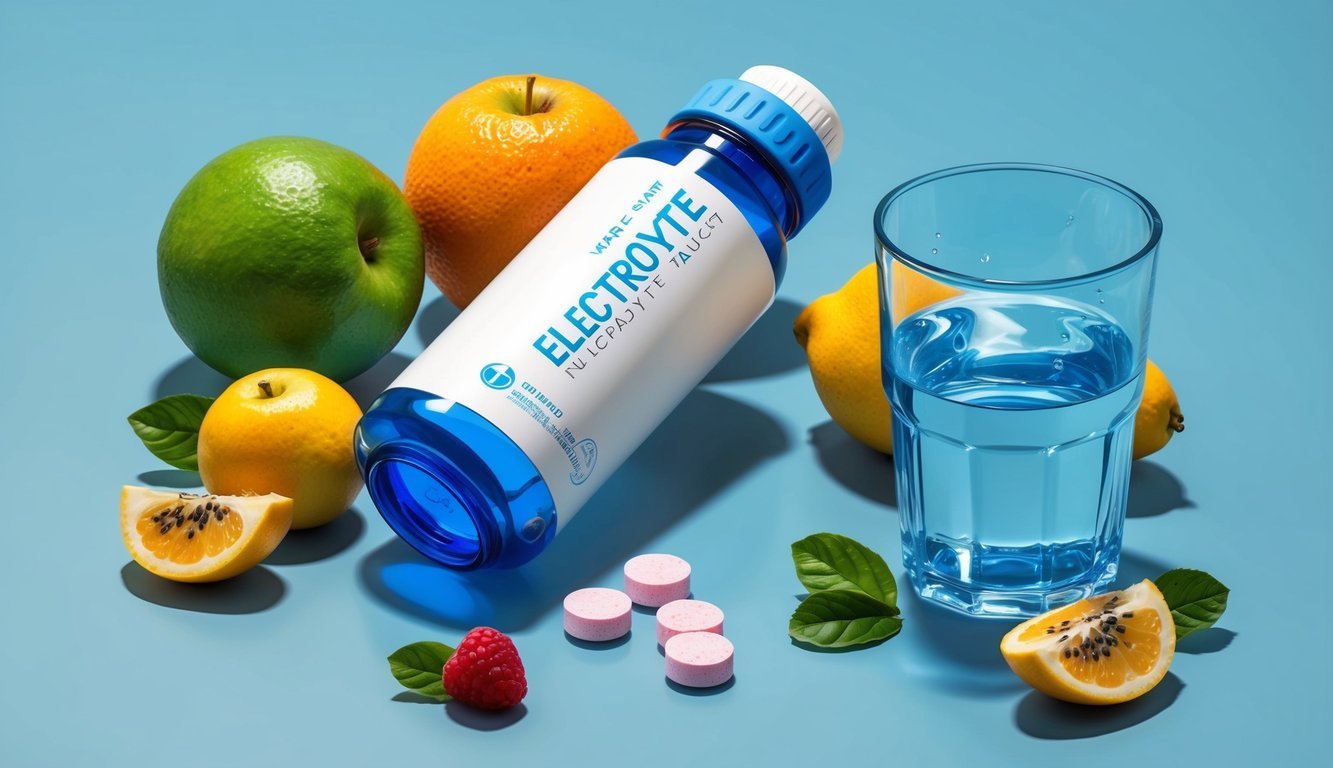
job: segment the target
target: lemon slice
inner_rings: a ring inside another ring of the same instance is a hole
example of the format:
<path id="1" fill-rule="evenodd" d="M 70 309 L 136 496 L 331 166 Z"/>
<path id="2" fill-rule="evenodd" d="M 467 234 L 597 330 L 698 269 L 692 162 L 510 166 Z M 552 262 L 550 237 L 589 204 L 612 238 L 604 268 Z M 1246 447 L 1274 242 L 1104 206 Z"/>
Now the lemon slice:
<path id="1" fill-rule="evenodd" d="M 1114 704 L 1137 698 L 1152 689 L 1164 677 L 1173 659 L 1176 640 L 1174 622 L 1162 595 L 1151 581 L 1145 580 L 1125 590 L 1094 596 L 1039 616 L 1015 627 L 1001 641 L 1001 653 L 1014 672 L 1032 687 L 1054 698 L 1082 704 Z"/>
<path id="2" fill-rule="evenodd" d="M 291 499 L 275 494 L 259 496 L 204 496 L 125 485 L 122 491 L 120 510 L 122 537 L 133 559 L 150 572 L 167 579 L 185 582 L 217 581 L 237 575 L 259 563 L 277 547 L 290 528 L 293 505 Z"/>

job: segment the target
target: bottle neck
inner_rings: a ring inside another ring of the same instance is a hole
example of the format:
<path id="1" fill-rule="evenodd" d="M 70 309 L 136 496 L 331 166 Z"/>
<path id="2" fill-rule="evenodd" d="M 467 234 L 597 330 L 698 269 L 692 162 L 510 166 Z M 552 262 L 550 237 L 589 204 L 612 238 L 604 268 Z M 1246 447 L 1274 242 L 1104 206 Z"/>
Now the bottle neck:
<path id="1" fill-rule="evenodd" d="M 739 133 L 723 125 L 700 119 L 688 119 L 668 126 L 663 135 L 664 139 L 705 146 L 732 164 L 738 172 L 754 186 L 760 199 L 767 203 L 781 227 L 784 236 L 789 239 L 800 228 L 801 214 L 796 195 L 787 176 L 779 171 Z"/>

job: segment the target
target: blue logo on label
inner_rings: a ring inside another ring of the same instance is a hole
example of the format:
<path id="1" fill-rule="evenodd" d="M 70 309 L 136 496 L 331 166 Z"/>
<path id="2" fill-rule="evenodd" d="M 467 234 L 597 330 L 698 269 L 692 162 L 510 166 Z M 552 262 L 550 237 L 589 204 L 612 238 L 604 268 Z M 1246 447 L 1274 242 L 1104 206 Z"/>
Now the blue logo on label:
<path id="1" fill-rule="evenodd" d="M 514 385 L 516 379 L 514 371 L 510 366 L 500 363 L 491 363 L 482 368 L 480 374 L 481 380 L 487 387 L 498 390 L 508 389 Z"/>
<path id="2" fill-rule="evenodd" d="M 570 474 L 570 481 L 575 485 L 580 485 L 588 479 L 596 464 L 598 449 L 595 442 L 591 439 L 583 439 L 573 446 L 575 468 Z"/>

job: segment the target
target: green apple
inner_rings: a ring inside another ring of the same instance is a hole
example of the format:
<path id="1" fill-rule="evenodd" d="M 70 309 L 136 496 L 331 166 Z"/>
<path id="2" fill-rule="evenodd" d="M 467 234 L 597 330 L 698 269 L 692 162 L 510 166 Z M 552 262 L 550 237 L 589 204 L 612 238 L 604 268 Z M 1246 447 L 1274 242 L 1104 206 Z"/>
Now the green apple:
<path id="1" fill-rule="evenodd" d="M 359 155 L 328 143 L 308 138 L 270 137 L 241 145 L 212 160 L 187 183 L 170 209 L 158 242 L 158 273 L 162 299 L 172 325 L 188 347 L 208 365 L 234 378 L 268 367 L 306 368 L 342 382 L 366 370 L 393 348 L 411 322 L 421 298 L 424 276 L 423 245 L 416 219 L 394 182 Z"/>

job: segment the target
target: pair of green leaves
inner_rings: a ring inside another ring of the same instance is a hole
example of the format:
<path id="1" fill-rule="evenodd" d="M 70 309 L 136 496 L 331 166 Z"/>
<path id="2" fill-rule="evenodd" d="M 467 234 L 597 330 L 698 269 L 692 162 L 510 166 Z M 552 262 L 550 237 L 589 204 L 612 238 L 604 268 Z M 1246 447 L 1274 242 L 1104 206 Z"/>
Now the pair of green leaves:
<path id="1" fill-rule="evenodd" d="M 811 593 L 797 607 L 789 622 L 789 635 L 799 642 L 823 648 L 844 648 L 882 641 L 894 636 L 901 630 L 902 622 L 896 603 L 897 589 L 893 574 L 881 556 L 853 539 L 833 533 L 818 533 L 793 543 L 791 548 L 798 579 Z"/>
<path id="2" fill-rule="evenodd" d="M 205 415 L 215 399 L 191 394 L 171 395 L 136 411 L 126 419 L 149 451 L 168 464 L 181 470 L 198 471 L 197 452 L 199 431 Z"/>
<path id="3" fill-rule="evenodd" d="M 1177 639 L 1183 638 L 1197 631 L 1213 626 L 1226 610 L 1230 589 L 1206 572 L 1192 569 L 1175 569 L 1165 573 L 1154 581 L 1171 611 L 1174 620 Z"/>
<path id="4" fill-rule="evenodd" d="M 455 649 L 442 643 L 430 641 L 421 641 L 404 646 L 393 653 L 387 659 L 392 673 L 396 680 L 406 688 L 421 696 L 443 702 L 452 699 L 445 691 L 442 678 L 443 666 L 452 655 Z"/>

